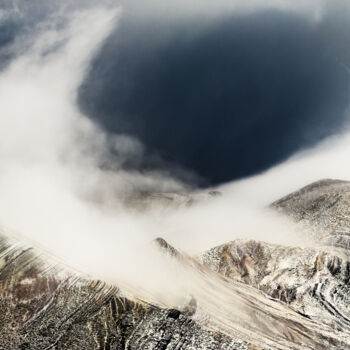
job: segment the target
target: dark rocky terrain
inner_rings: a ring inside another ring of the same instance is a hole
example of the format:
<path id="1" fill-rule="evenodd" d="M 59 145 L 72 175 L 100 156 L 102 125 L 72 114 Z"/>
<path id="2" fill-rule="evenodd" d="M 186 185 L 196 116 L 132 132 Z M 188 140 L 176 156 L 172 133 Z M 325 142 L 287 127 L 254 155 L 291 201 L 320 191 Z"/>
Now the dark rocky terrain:
<path id="1" fill-rule="evenodd" d="M 168 309 L 151 304 L 146 300 L 137 300 L 125 295 L 121 289 L 79 275 L 60 265 L 49 263 L 33 248 L 24 246 L 14 240 L 2 238 L 0 242 L 0 350 L 21 349 L 47 350 L 52 349 L 132 349 L 139 350 L 252 349 L 350 349 L 350 183 L 344 181 L 324 180 L 308 186 L 273 203 L 272 208 L 306 225 L 315 244 L 310 247 L 289 247 L 253 241 L 237 240 L 212 249 L 196 257 L 190 257 L 178 251 L 160 238 L 156 242 L 159 248 L 186 269 L 193 278 L 195 287 L 187 305 L 178 309 Z"/>

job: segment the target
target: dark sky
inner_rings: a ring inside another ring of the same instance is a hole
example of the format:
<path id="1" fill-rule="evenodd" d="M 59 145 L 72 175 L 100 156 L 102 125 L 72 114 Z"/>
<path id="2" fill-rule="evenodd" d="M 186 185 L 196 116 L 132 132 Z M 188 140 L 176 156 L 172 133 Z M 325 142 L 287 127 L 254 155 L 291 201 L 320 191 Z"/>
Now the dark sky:
<path id="1" fill-rule="evenodd" d="M 135 135 L 145 143 L 149 151 L 159 154 L 165 159 L 195 171 L 211 184 L 217 184 L 257 173 L 281 161 L 303 147 L 309 146 L 340 129 L 349 100 L 349 75 L 343 65 L 349 62 L 350 55 L 346 50 L 349 26 L 346 22 L 336 23 L 337 18 L 328 17 L 320 23 L 315 23 L 304 17 L 271 11 L 257 14 L 227 17 L 199 30 L 195 20 L 179 24 L 159 22 L 136 22 L 123 20 L 117 31 L 112 35 L 95 61 L 91 71 L 80 91 L 80 104 L 83 110 L 110 131 L 130 133 Z M 148 159 L 142 166 L 151 167 L 160 165 Z"/>
<path id="2" fill-rule="evenodd" d="M 300 149 L 311 146 L 327 136 L 341 130 L 349 102 L 349 74 L 344 66 L 350 65 L 349 35 L 350 23 L 339 7 L 329 11 L 321 21 L 315 21 L 306 16 L 271 10 L 242 15 L 227 15 L 210 22 L 196 16 L 170 21 L 162 18 L 136 19 L 127 15 L 123 17 L 116 31 L 111 35 L 94 61 L 93 65 L 80 90 L 79 97 L 80 108 L 109 132 L 133 134 L 145 144 L 147 152 L 142 162 L 131 162 L 127 166 L 145 169 L 166 167 L 172 169 L 185 168 L 198 174 L 202 179 L 200 185 L 216 184 L 255 174 L 280 162 Z M 0 44 L 4 47 L 18 29 L 19 23 L 9 23 L 0 30 Z M 5 55 L 2 49 L 0 56 L 5 63 Z"/>

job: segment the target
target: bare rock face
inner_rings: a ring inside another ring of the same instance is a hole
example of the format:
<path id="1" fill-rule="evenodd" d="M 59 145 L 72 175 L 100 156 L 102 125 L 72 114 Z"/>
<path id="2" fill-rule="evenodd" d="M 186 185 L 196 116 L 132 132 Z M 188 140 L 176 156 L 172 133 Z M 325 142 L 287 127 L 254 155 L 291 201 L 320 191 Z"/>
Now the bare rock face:
<path id="1" fill-rule="evenodd" d="M 241 282 L 257 288 L 271 297 L 281 301 L 303 316 L 317 322 L 321 322 L 343 333 L 343 339 L 348 338 L 350 342 L 350 262 L 318 250 L 279 246 L 261 242 L 237 240 L 211 250 L 200 257 L 202 263 L 229 280 Z"/>
<path id="2" fill-rule="evenodd" d="M 327 246 L 346 249 L 343 253 L 347 254 L 350 247 L 350 182 L 338 180 L 328 180 L 322 180 L 307 186 L 271 204 L 271 207 L 283 214 L 291 217 L 296 221 L 304 224 L 313 231 L 314 241 Z"/>
<path id="3" fill-rule="evenodd" d="M 350 259 L 349 255 L 350 227 L 350 183 L 336 180 L 324 180 L 308 186 L 272 204 L 272 208 L 306 225 L 317 241 L 313 247 L 289 247 L 247 240 L 236 240 L 205 252 L 198 257 L 190 257 L 177 250 L 160 238 L 155 242 L 164 253 L 176 260 L 193 279 L 195 287 L 184 308 L 168 309 L 153 305 L 147 301 L 133 300 L 116 287 L 109 286 L 100 281 L 93 281 L 39 258 L 35 250 L 4 238 L 0 238 L 0 350 L 31 349 L 35 350 L 62 349 L 72 350 L 99 349 L 159 350 L 234 349 L 240 350 L 277 349 L 350 349 Z"/>
<path id="4" fill-rule="evenodd" d="M 3 238 L 0 244 L 0 350 L 31 349 L 35 350 L 54 349 L 80 350 L 85 349 L 128 349 L 132 350 L 147 349 L 169 350 L 174 349 L 240 349 L 244 350 L 249 348 L 243 341 L 235 341 L 229 336 L 208 330 L 191 319 L 188 315 L 177 310 L 167 310 L 141 302 L 132 301 L 122 296 L 117 288 L 108 286 L 102 282 L 83 279 L 55 268 L 45 269 L 45 262 L 37 258 L 35 252 L 30 248 L 23 248 L 9 243 Z"/>
<path id="5" fill-rule="evenodd" d="M 338 333 L 336 338 L 344 341 L 344 345 L 337 345 L 336 348 L 350 349 L 350 198 L 350 182 L 335 180 L 323 180 L 312 184 L 273 203 L 271 207 L 308 227 L 314 240 L 314 248 L 288 247 L 253 241 L 237 240 L 212 249 L 199 257 L 200 262 L 225 278 L 234 282 L 244 283 L 260 290 L 270 297 L 283 302 L 301 315 L 319 324 L 326 325 Z M 319 344 L 314 348 L 320 348 Z"/>

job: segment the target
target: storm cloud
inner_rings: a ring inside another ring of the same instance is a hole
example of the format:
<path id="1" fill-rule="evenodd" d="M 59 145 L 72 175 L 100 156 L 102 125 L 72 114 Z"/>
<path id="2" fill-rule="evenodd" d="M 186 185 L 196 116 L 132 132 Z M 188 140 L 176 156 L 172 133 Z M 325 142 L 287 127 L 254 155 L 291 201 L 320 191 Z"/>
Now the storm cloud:
<path id="1" fill-rule="evenodd" d="M 218 184 L 258 173 L 280 162 L 303 148 L 310 147 L 326 137 L 340 131 L 344 125 L 349 99 L 349 74 L 346 67 L 350 64 L 350 52 L 346 41 L 350 26 L 347 20 L 348 6 L 338 1 L 336 6 L 324 8 L 322 17 L 308 16 L 303 12 L 267 7 L 262 10 L 229 12 L 209 18 L 193 11 L 190 16 L 157 17 L 149 15 L 142 18 L 133 16 L 133 12 L 126 9 L 117 30 L 112 33 L 94 62 L 80 90 L 80 108 L 107 131 L 134 135 L 145 145 L 147 151 L 141 160 L 129 161 L 128 166 L 144 169 L 165 168 L 183 168 L 196 173 L 199 185 Z M 184 180 L 190 180 L 184 173 L 172 171 Z"/>
<path id="2" fill-rule="evenodd" d="M 343 129 L 349 100 L 349 80 L 350 52 L 347 41 L 350 25 L 347 19 L 350 12 L 348 4 L 342 0 L 337 0 L 330 4 L 320 0 L 298 1 L 257 1 L 250 2 L 221 0 L 214 4 L 209 1 L 182 1 L 166 2 L 135 0 L 121 3 L 124 10 L 118 27 L 113 31 L 96 57 L 79 91 L 79 105 L 82 112 L 98 123 L 109 135 L 122 134 L 126 142 L 133 140 L 134 151 L 125 156 L 119 139 L 118 150 L 112 136 L 110 144 L 111 150 L 124 158 L 123 166 L 128 169 L 147 171 L 160 170 L 170 172 L 181 180 L 196 186 L 214 185 L 256 174 L 281 162 L 298 151 L 312 146 Z M 73 12 L 80 8 L 92 8 L 93 1 L 65 1 L 63 5 L 37 0 L 29 2 L 5 0 L 0 13 L 0 68 L 4 69 L 19 52 L 24 52 L 30 47 L 33 34 L 40 32 L 43 19 L 58 21 L 59 14 Z"/>

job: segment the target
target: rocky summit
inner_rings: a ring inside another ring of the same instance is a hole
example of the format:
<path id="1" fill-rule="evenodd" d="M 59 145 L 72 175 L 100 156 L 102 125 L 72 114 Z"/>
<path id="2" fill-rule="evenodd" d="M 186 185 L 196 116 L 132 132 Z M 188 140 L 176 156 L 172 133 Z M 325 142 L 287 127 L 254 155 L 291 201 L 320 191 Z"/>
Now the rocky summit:
<path id="1" fill-rule="evenodd" d="M 0 241 L 0 350 L 30 349 L 34 350 L 63 349 L 146 350 L 247 349 L 350 349 L 350 182 L 335 180 L 324 180 L 310 185 L 271 204 L 271 208 L 306 226 L 315 244 L 303 247 L 282 246 L 249 240 L 236 240 L 214 248 L 197 256 L 187 256 L 161 239 L 156 239 L 156 244 L 161 251 L 190 272 L 196 286 L 186 305 L 171 309 L 159 306 L 150 301 L 133 298 L 116 287 L 81 276 L 58 263 L 47 262 L 34 248 L 25 246 L 15 240 L 3 237 Z"/>

